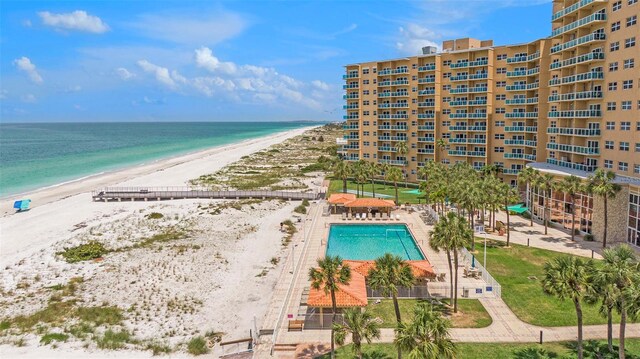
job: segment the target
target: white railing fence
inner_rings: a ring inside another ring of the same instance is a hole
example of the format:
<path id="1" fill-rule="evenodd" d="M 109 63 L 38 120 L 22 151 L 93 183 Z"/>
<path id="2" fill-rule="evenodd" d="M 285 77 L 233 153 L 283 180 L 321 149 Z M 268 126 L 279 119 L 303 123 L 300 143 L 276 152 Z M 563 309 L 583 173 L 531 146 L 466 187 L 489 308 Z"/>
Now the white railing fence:
<path id="1" fill-rule="evenodd" d="M 466 248 L 462 248 L 460 252 L 463 256 L 463 261 L 471 265 L 472 261 L 474 265 L 480 271 L 482 280 L 486 283 L 485 285 L 484 292 L 488 293 L 490 292 L 494 294 L 497 298 L 501 298 L 501 287 L 497 280 L 495 280 L 484 266 L 476 259 L 474 263 L 473 260 L 473 256 Z"/>

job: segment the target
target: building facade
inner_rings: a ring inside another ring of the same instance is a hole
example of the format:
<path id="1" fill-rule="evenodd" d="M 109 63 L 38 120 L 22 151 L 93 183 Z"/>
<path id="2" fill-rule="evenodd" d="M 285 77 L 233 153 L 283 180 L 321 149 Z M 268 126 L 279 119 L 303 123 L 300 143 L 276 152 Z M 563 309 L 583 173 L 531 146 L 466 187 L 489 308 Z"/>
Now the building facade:
<path id="1" fill-rule="evenodd" d="M 623 189 L 616 197 L 617 210 L 625 215 L 616 214 L 621 226 L 610 230 L 608 235 L 640 247 L 640 63 L 640 26 L 637 18 L 640 11 L 638 0 L 556 0 L 553 4 L 550 37 L 522 44 L 495 46 L 491 40 L 482 41 L 470 38 L 444 41 L 440 53 L 429 47 L 420 55 L 403 58 L 346 65 L 345 76 L 345 134 L 340 152 L 348 160 L 364 160 L 399 166 L 410 181 L 417 181 L 418 169 L 428 161 L 437 161 L 447 164 L 465 162 L 476 168 L 493 164 L 501 166 L 503 180 L 515 186 L 518 173 L 527 165 L 560 178 L 572 174 L 586 178 L 598 167 L 614 171 Z M 598 238 L 602 231 L 599 199 L 584 194 L 576 205 L 580 218 L 577 228 Z M 569 229 L 570 199 L 563 193 L 553 193 L 550 218 Z M 530 204 L 535 216 L 538 212 L 535 202 Z"/>

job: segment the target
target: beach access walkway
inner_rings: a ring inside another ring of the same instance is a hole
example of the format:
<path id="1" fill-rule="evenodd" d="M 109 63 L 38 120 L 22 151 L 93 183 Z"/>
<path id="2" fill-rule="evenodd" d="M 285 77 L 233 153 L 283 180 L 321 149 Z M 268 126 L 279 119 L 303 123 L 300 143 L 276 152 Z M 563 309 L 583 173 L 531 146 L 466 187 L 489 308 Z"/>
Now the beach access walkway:
<path id="1" fill-rule="evenodd" d="M 92 197 L 93 201 L 138 201 L 186 199 L 268 199 L 277 198 L 287 200 L 314 200 L 319 198 L 324 194 L 319 192 L 270 191 L 215 191 L 207 188 L 193 187 L 108 187 L 101 189 L 92 191 Z"/>

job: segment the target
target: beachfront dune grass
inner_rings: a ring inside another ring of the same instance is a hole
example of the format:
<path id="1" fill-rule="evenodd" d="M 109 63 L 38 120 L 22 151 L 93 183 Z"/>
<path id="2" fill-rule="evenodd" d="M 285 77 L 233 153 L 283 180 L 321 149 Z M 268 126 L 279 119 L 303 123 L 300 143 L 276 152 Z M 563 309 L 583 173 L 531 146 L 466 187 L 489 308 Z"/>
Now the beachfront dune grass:
<path id="1" fill-rule="evenodd" d="M 454 328 L 481 328 L 489 326 L 493 321 L 479 300 L 475 299 L 459 299 L 459 313 L 452 316 L 449 309 L 444 305 L 448 302 L 443 300 L 443 304 L 438 306 L 450 319 Z M 381 327 L 386 328 L 395 328 L 396 324 L 396 318 L 392 300 L 385 299 L 377 303 L 371 299 L 366 309 L 374 318 L 380 318 L 382 321 Z M 398 301 L 402 318 L 410 321 L 413 316 L 414 309 L 417 303 L 425 300 L 407 299 L 403 299 Z"/>

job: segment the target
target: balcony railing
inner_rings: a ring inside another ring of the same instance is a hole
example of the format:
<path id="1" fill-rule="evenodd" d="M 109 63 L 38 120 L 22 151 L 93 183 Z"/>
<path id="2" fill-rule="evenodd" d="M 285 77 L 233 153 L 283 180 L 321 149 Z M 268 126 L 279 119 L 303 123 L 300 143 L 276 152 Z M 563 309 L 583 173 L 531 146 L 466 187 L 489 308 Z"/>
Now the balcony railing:
<path id="1" fill-rule="evenodd" d="M 599 129 L 580 128 L 564 127 L 547 127 L 547 134 L 553 134 L 573 136 L 580 136 L 584 137 L 601 136 L 601 130 Z"/>
<path id="2" fill-rule="evenodd" d="M 359 139 L 359 135 L 343 135 L 343 139 L 352 140 L 357 140 Z"/>
<path id="3" fill-rule="evenodd" d="M 424 78 L 420 78 L 418 79 L 418 83 L 422 84 L 425 83 L 435 83 L 435 77 L 428 77 Z"/>
<path id="4" fill-rule="evenodd" d="M 505 145 L 514 146 L 521 146 L 534 147 L 538 146 L 536 141 L 520 139 L 506 139 L 504 142 Z"/>
<path id="5" fill-rule="evenodd" d="M 505 103 L 507 104 L 505 105 L 515 105 L 532 104 L 536 104 L 538 103 L 538 99 L 537 97 L 529 98 L 524 98 L 520 98 L 506 99 Z"/>
<path id="6" fill-rule="evenodd" d="M 436 151 L 432 148 L 418 148 L 417 151 L 420 154 L 434 154 L 435 152 Z"/>
<path id="7" fill-rule="evenodd" d="M 436 64 L 434 63 L 430 63 L 432 64 L 427 64 L 423 66 L 418 67 L 418 70 L 419 72 L 432 71 L 436 69 Z"/>
<path id="8" fill-rule="evenodd" d="M 514 85 L 507 85 L 505 89 L 507 90 L 505 91 L 525 91 L 527 85 L 525 84 L 518 84 Z"/>
<path id="9" fill-rule="evenodd" d="M 428 107 L 433 107 L 435 106 L 435 102 L 418 102 L 418 104 L 417 104 L 419 108 Z"/>
<path id="10" fill-rule="evenodd" d="M 508 71 L 506 74 L 508 78 L 517 77 L 523 77 L 527 76 L 527 70 L 519 70 L 515 71 Z"/>
<path id="11" fill-rule="evenodd" d="M 435 95 L 435 89 L 430 89 L 426 90 L 422 90 L 418 91 L 418 95 Z"/>
<path id="12" fill-rule="evenodd" d="M 546 148 L 551 150 L 555 150 L 572 153 L 587 155 L 599 155 L 599 148 L 595 147 L 589 147 L 573 145 L 562 144 L 554 143 L 547 143 Z"/>
<path id="13" fill-rule="evenodd" d="M 408 68 L 403 68 L 405 67 L 401 68 L 391 69 L 386 69 L 378 71 L 378 76 L 388 75 L 403 74 L 408 74 L 409 72 Z"/>
<path id="14" fill-rule="evenodd" d="M 378 94 L 378 97 L 382 98 L 387 97 L 408 97 L 409 95 L 408 91 L 397 91 L 395 92 L 383 92 Z"/>
<path id="15" fill-rule="evenodd" d="M 342 76 L 343 79 L 346 79 L 359 78 L 359 74 L 356 70 L 356 72 L 349 72 L 349 73 Z"/>
<path id="16" fill-rule="evenodd" d="M 378 104 L 378 108 L 408 108 L 409 106 L 410 105 L 406 102 L 400 102 L 396 103 L 380 103 Z"/>
<path id="17" fill-rule="evenodd" d="M 468 151 L 467 154 L 467 156 L 474 157 L 486 157 L 486 151 Z"/>
<path id="18" fill-rule="evenodd" d="M 380 130 L 392 130 L 401 131 L 405 131 L 409 128 L 405 125 L 379 125 L 378 128 Z"/>
<path id="19" fill-rule="evenodd" d="M 419 137 L 417 138 L 418 142 L 430 143 L 434 143 L 435 141 L 435 137 Z"/>
<path id="20" fill-rule="evenodd" d="M 451 76 L 449 80 L 453 82 L 454 81 L 465 81 L 469 79 L 469 76 L 467 75 L 458 75 L 456 76 Z"/>
<path id="21" fill-rule="evenodd" d="M 552 31 L 551 37 L 555 37 L 560 35 L 564 33 L 594 22 L 606 21 L 607 17 L 605 13 L 595 13 L 590 15 L 564 26 L 558 28 Z"/>
<path id="22" fill-rule="evenodd" d="M 549 82 L 549 86 L 554 86 L 574 83 L 575 82 L 589 81 L 593 80 L 602 79 L 604 78 L 604 73 L 600 71 L 590 71 L 588 72 L 582 73 L 574 75 L 567 76 L 560 78 L 551 79 Z"/>
<path id="23" fill-rule="evenodd" d="M 359 108 L 359 104 L 356 103 L 356 104 L 343 105 L 343 109 L 350 110 L 357 110 Z"/>
<path id="24" fill-rule="evenodd" d="M 486 132 L 487 128 L 487 127 L 483 125 L 484 126 L 468 126 L 467 130 L 471 132 Z"/>
<path id="25" fill-rule="evenodd" d="M 488 74 L 486 73 L 478 73 L 476 74 L 470 74 L 469 76 L 469 80 L 475 80 L 486 79 L 488 78 Z"/>
<path id="26" fill-rule="evenodd" d="M 359 115 L 358 114 L 355 114 L 351 115 L 344 115 L 343 118 L 344 119 L 346 120 L 359 119 Z"/>
<path id="27" fill-rule="evenodd" d="M 357 89 L 359 88 L 359 84 L 357 83 L 350 83 L 352 84 L 347 84 L 343 85 L 343 89 Z"/>
<path id="28" fill-rule="evenodd" d="M 343 95 L 343 99 L 357 99 L 359 98 L 359 94 L 357 93 L 349 93 L 351 94 L 347 94 Z"/>
<path id="29" fill-rule="evenodd" d="M 467 151 L 465 150 L 449 150 L 448 153 L 449 156 L 465 156 L 467 155 Z"/>
<path id="30" fill-rule="evenodd" d="M 409 115 L 407 114 L 378 114 L 378 119 L 408 119 Z"/>
<path id="31" fill-rule="evenodd" d="M 486 99 L 479 99 L 477 100 L 472 100 L 468 101 L 468 105 L 471 106 L 479 106 L 488 104 Z"/>
<path id="32" fill-rule="evenodd" d="M 551 102 L 567 101 L 584 100 L 599 99 L 603 97 L 603 91 L 583 91 L 581 92 L 567 93 L 559 95 L 558 94 L 549 96 L 548 101 Z"/>
<path id="33" fill-rule="evenodd" d="M 391 146 L 378 146 L 378 151 L 389 152 L 397 152 L 397 149 L 395 147 Z"/>
<path id="34" fill-rule="evenodd" d="M 421 114 L 418 114 L 418 119 L 434 119 L 435 117 L 435 113 L 425 113 Z"/>
<path id="35" fill-rule="evenodd" d="M 394 81 L 383 81 L 378 83 L 379 88 L 380 87 L 393 86 L 398 86 L 409 85 L 409 81 L 407 80 L 398 80 Z"/>
<path id="36" fill-rule="evenodd" d="M 435 125 L 422 125 L 418 126 L 418 131 L 434 131 L 435 129 Z"/>
<path id="37" fill-rule="evenodd" d="M 553 63 L 549 66 L 551 70 L 558 69 L 576 64 L 581 63 L 597 60 L 602 60 L 606 57 L 603 52 L 589 52 L 591 53 L 581 55 L 565 60 Z"/>
<path id="38" fill-rule="evenodd" d="M 578 163 L 574 163 L 566 161 L 559 160 L 552 158 L 548 158 L 546 161 L 547 163 L 562 167 L 575 169 L 587 172 L 592 172 L 596 170 L 598 166 L 589 166 L 582 164 Z"/>
<path id="39" fill-rule="evenodd" d="M 343 130 L 352 130 L 359 129 L 359 125 L 357 124 L 346 124 L 348 125 L 343 125 Z"/>
<path id="40" fill-rule="evenodd" d="M 405 136 L 378 136 L 378 140 L 380 141 L 384 141 L 405 142 L 409 139 Z"/>
<path id="41" fill-rule="evenodd" d="M 453 101 L 449 102 L 449 106 L 453 107 L 466 106 L 468 105 L 468 101 L 464 100 L 466 101 Z"/>
<path id="42" fill-rule="evenodd" d="M 552 21 L 556 21 L 564 16 L 592 3 L 595 1 L 603 2 L 603 0 L 580 0 L 580 1 L 553 14 L 552 17 Z"/>
<path id="43" fill-rule="evenodd" d="M 402 166 L 406 166 L 408 162 L 405 160 L 398 160 L 382 159 L 378 159 L 378 163 L 384 164 L 397 165 Z"/>
<path id="44" fill-rule="evenodd" d="M 537 126 L 505 126 L 504 129 L 505 132 L 520 132 L 533 133 L 537 133 Z"/>
<path id="45" fill-rule="evenodd" d="M 540 52 L 536 52 L 532 54 L 525 56 L 519 56 L 509 57 L 507 58 L 507 62 L 508 64 L 526 62 L 534 60 L 540 57 Z"/>
<path id="46" fill-rule="evenodd" d="M 599 110 L 570 110 L 566 111 L 552 111 L 548 113 L 548 118 L 584 118 L 601 117 L 603 113 Z"/>
<path id="47" fill-rule="evenodd" d="M 537 118 L 538 116 L 538 112 L 510 112 L 512 113 L 507 113 L 505 114 L 505 118 Z"/>
<path id="48" fill-rule="evenodd" d="M 601 41 L 606 39 L 606 34 L 599 32 L 595 32 L 567 42 L 553 46 L 550 50 L 552 54 L 566 50 L 580 45 L 589 43 L 597 41 Z"/>

